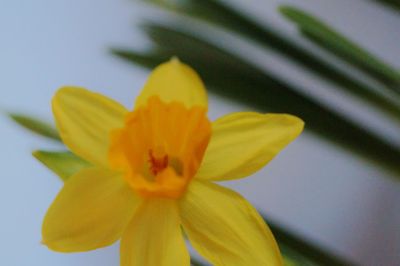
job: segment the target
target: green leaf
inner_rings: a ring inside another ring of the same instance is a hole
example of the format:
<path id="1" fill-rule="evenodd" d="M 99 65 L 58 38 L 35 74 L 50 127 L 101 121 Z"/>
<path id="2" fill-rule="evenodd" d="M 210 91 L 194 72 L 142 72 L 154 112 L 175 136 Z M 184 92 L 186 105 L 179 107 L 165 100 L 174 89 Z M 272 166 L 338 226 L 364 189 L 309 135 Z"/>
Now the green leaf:
<path id="1" fill-rule="evenodd" d="M 378 2 L 392 8 L 397 11 L 400 11 L 400 2 L 397 0 L 372 0 Z"/>
<path id="2" fill-rule="evenodd" d="M 400 108 L 399 101 L 385 95 L 388 88 L 368 84 L 360 80 L 353 75 L 340 68 L 318 55 L 300 46 L 282 33 L 277 31 L 268 25 L 261 25 L 228 5 L 216 0 L 163 1 L 155 0 L 141 0 L 144 2 L 154 4 L 161 8 L 177 13 L 198 18 L 238 33 L 242 36 L 257 41 L 267 49 L 271 49 L 286 56 L 315 73 L 315 74 L 336 85 L 336 89 L 348 92 L 362 99 L 389 114 L 395 119 L 400 120 Z"/>
<path id="3" fill-rule="evenodd" d="M 23 127 L 37 134 L 57 141 L 61 141 L 61 139 L 57 131 L 54 127 L 49 124 L 31 116 L 22 114 L 12 113 L 8 113 L 9 117 L 14 121 Z"/>
<path id="4" fill-rule="evenodd" d="M 312 243 L 280 226 L 276 223 L 272 221 L 262 214 L 262 216 L 267 224 L 268 224 L 276 239 L 279 244 L 282 254 L 284 254 L 286 259 L 295 263 L 295 265 L 326 265 L 337 266 L 348 265 L 346 266 L 354 265 L 353 263 L 338 256 L 330 253 L 326 251 L 318 245 L 312 244 Z"/>
<path id="5" fill-rule="evenodd" d="M 284 255 L 284 258 L 283 258 L 285 266 L 314 266 L 318 265 L 311 262 L 298 257 L 297 256 L 296 260 L 293 260 Z M 205 266 L 209 264 L 203 263 L 203 262 L 192 257 L 191 258 L 191 265 L 194 266 Z M 284 252 L 283 252 L 281 253 L 286 253 Z"/>
<path id="6" fill-rule="evenodd" d="M 33 151 L 33 156 L 61 178 L 65 182 L 68 178 L 82 169 L 90 166 L 90 164 L 84 160 L 69 152 L 65 151 L 60 152 L 46 151 L 39 151 Z"/>
<path id="7" fill-rule="evenodd" d="M 362 47 L 335 30 L 319 19 L 306 12 L 291 6 L 280 6 L 279 11 L 280 9 L 281 14 L 296 24 L 302 33 L 308 38 L 327 50 L 344 59 L 355 66 L 376 78 L 389 85 L 392 90 L 400 94 L 400 72 L 377 57 Z"/>
<path id="8" fill-rule="evenodd" d="M 192 266 L 206 266 L 206 264 L 202 262 L 201 261 L 196 259 L 192 257 L 191 258 L 191 262 L 190 262 Z"/>
<path id="9" fill-rule="evenodd" d="M 255 107 L 263 111 L 294 114 L 306 121 L 306 128 L 345 148 L 362 156 L 396 173 L 397 180 L 400 180 L 400 167 L 398 160 L 400 153 L 398 148 L 375 134 L 367 130 L 357 123 L 334 111 L 325 107 L 315 100 L 300 93 L 302 90 L 277 78 L 272 74 L 260 69 L 249 62 L 212 44 L 206 40 L 197 38 L 191 33 L 179 31 L 167 25 L 159 25 L 152 23 L 143 28 L 157 46 L 157 50 L 144 53 L 122 50 L 118 50 L 116 54 L 133 63 L 142 63 L 146 67 L 152 67 L 175 55 L 195 68 L 208 85 L 209 89 L 216 93 Z"/>

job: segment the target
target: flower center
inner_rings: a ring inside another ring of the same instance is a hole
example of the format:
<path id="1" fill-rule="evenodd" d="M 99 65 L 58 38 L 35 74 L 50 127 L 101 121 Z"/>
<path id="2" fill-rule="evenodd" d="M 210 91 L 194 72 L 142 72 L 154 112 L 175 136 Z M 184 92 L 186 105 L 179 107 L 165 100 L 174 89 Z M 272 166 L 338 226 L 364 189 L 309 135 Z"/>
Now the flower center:
<path id="1" fill-rule="evenodd" d="M 154 155 L 153 151 L 151 148 L 149 151 L 149 157 L 148 161 L 150 165 L 150 169 L 151 173 L 155 176 L 160 172 L 165 169 L 168 165 L 168 155 L 163 155 L 156 157 L 158 156 Z"/>
<path id="2" fill-rule="evenodd" d="M 206 108 L 198 106 L 187 108 L 180 102 L 164 103 L 158 97 L 152 96 L 146 106 L 138 108 L 127 114 L 124 128 L 112 130 L 109 152 L 109 160 L 111 167 L 123 171 L 128 184 L 140 195 L 144 197 L 160 197 L 177 198 L 181 197 L 190 181 L 198 170 L 211 135 L 211 125 L 206 116 Z"/>

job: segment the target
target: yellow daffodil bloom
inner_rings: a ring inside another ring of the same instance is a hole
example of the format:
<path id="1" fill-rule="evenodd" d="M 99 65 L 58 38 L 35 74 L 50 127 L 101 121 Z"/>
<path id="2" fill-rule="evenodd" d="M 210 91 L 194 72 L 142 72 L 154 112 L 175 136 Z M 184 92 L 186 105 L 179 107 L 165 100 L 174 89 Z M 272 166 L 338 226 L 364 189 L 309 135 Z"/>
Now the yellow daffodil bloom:
<path id="1" fill-rule="evenodd" d="M 81 88 L 66 87 L 59 90 L 54 97 L 52 105 L 56 123 L 64 143 L 77 155 L 90 162 L 92 166 L 79 172 L 68 179 L 46 214 L 42 229 L 43 243 L 53 250 L 63 252 L 77 252 L 91 250 L 107 246 L 120 239 L 121 266 L 190 266 L 190 258 L 181 229 L 183 229 L 194 248 L 213 265 L 243 265 L 247 266 L 282 265 L 282 259 L 276 242 L 271 232 L 255 209 L 239 194 L 213 182 L 243 178 L 257 171 L 272 159 L 278 152 L 299 135 L 303 128 L 303 122 L 298 118 L 285 114 L 261 114 L 253 112 L 233 113 L 211 122 L 207 118 L 207 98 L 204 86 L 198 75 L 188 66 L 175 59 L 156 67 L 152 73 L 137 100 L 133 111 L 129 111 L 113 100 Z"/>

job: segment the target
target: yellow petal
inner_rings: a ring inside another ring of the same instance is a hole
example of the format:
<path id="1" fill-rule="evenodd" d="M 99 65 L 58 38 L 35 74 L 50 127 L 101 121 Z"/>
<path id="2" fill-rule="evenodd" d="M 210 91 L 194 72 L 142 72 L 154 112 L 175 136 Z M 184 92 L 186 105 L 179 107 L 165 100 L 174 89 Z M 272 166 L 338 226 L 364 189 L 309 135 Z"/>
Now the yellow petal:
<path id="1" fill-rule="evenodd" d="M 235 265 L 240 266 L 257 265 L 282 265 L 282 259 L 276 242 L 271 232 L 257 212 L 246 200 L 237 193 L 207 181 L 193 180 L 185 196 L 180 202 L 182 225 L 191 243 L 198 252 L 214 265 Z"/>
<path id="2" fill-rule="evenodd" d="M 89 168 L 79 172 L 66 181 L 63 188 L 50 207 L 44 219 L 42 230 L 43 243 L 53 250 L 63 252 L 73 252 L 90 250 L 106 246 L 111 244 L 120 238 L 124 229 L 129 222 L 140 201 L 134 194 L 132 190 L 125 182 L 122 177 L 114 172 L 98 168 Z"/>
<path id="3" fill-rule="evenodd" d="M 177 58 L 174 58 L 169 61 L 160 65 L 152 71 L 141 93 L 136 100 L 136 107 L 143 105 L 145 105 L 150 97 L 155 95 L 159 96 L 161 100 L 167 103 L 173 101 L 178 101 L 184 103 L 188 108 L 197 105 L 207 107 L 207 97 L 204 85 L 197 73 L 189 66 L 180 62 Z"/>
<path id="4" fill-rule="evenodd" d="M 297 117 L 285 114 L 262 114 L 250 112 L 228 114 L 212 123 L 212 136 L 196 178 L 214 180 L 226 180 L 242 178 L 254 173 L 260 169 L 276 156 L 280 150 L 281 150 L 299 135 L 303 129 L 304 125 L 303 121 Z"/>
<path id="5" fill-rule="evenodd" d="M 77 155 L 96 165 L 105 166 L 109 163 L 107 160 L 110 137 L 110 130 L 117 128 L 122 127 L 127 110 L 121 105 L 110 99 L 97 93 L 94 93 L 82 88 L 64 87 L 57 92 L 53 99 L 52 105 L 57 127 L 60 132 L 63 142 Z"/>
<path id="6" fill-rule="evenodd" d="M 128 226 L 122 237 L 121 244 L 121 266 L 190 266 L 190 259 L 183 237 L 180 227 L 180 221 L 178 209 L 176 201 L 165 199 L 152 198 L 143 203 L 134 216 L 131 223 Z"/>

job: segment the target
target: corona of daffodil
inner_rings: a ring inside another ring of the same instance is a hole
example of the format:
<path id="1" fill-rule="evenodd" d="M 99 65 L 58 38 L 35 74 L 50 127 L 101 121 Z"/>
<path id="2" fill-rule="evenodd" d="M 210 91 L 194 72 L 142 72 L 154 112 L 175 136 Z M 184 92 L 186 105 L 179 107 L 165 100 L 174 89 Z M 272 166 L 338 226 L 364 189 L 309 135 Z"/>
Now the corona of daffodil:
<path id="1" fill-rule="evenodd" d="M 155 68 L 136 101 L 133 111 L 129 111 L 116 102 L 102 95 L 80 88 L 66 87 L 59 90 L 54 97 L 52 104 L 57 127 L 64 142 L 72 152 L 90 162 L 92 166 L 79 172 L 68 179 L 46 214 L 42 229 L 43 243 L 53 250 L 63 252 L 81 252 L 108 246 L 121 239 L 120 248 L 121 266 L 190 266 L 190 259 L 182 232 L 182 228 L 193 246 L 205 259 L 214 265 L 240 265 L 247 266 L 282 265 L 282 259 L 276 242 L 270 230 L 254 208 L 239 194 L 213 182 L 243 178 L 257 171 L 272 159 L 278 152 L 299 135 L 303 128 L 303 122 L 298 118 L 285 114 L 261 114 L 253 112 L 232 113 L 210 122 L 207 117 L 207 98 L 204 86 L 198 75 L 188 66 L 174 59 Z"/>

